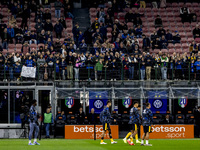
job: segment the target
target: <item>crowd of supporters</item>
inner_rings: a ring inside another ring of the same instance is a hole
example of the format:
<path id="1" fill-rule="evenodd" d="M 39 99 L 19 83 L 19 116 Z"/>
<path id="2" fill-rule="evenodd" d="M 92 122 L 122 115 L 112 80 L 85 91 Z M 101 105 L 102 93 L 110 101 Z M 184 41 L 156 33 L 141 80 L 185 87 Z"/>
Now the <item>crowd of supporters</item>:
<path id="1" fill-rule="evenodd" d="M 81 31 L 78 23 L 75 23 L 73 28 L 69 29 L 67 25 L 66 18 L 74 18 L 72 11 L 73 6 L 72 1 L 68 0 L 61 1 L 57 0 L 52 3 L 48 0 L 43 2 L 43 5 L 37 5 L 35 1 L 17 1 L 12 0 L 1 2 L 1 9 L 7 6 L 9 15 L 7 22 L 2 19 L 0 26 L 1 43 L 0 46 L 0 76 L 1 80 L 24 80 L 20 75 L 23 66 L 32 67 L 37 67 L 36 76 L 38 80 L 106 80 L 128 80 L 173 79 L 184 79 L 199 80 L 200 66 L 200 54 L 199 52 L 200 46 L 194 41 L 188 47 L 188 51 L 183 52 L 169 51 L 169 45 L 173 45 L 181 42 L 181 37 L 178 31 L 172 32 L 163 26 L 162 19 L 158 14 L 154 21 L 155 30 L 150 36 L 145 34 L 142 19 L 140 19 L 145 15 L 141 13 L 136 9 L 133 13 L 131 9 L 125 14 L 124 19 L 117 19 L 115 14 L 119 12 L 123 12 L 125 8 L 136 7 L 146 7 L 145 1 L 141 0 L 137 3 L 129 4 L 124 1 L 109 1 L 106 6 L 104 1 L 98 4 L 99 8 L 95 15 L 95 19 L 86 31 Z M 197 22 L 197 15 L 194 13 L 190 13 L 189 9 L 184 5 L 180 10 L 180 17 L 182 17 L 182 22 Z M 194 39 L 200 38 L 200 31 L 198 23 L 193 31 Z M 167 7 L 163 1 L 159 7 Z M 27 24 L 31 20 L 35 20 L 33 25 Z M 10 51 L 9 46 L 14 45 L 15 49 Z M 21 49 L 17 51 L 17 45 L 21 45 Z M 54 16 L 52 13 L 52 6 L 55 11 Z M 35 12 L 34 19 L 30 16 Z M 64 34 L 65 30 L 70 33 Z M 56 23 L 51 23 L 53 19 Z M 0 17 L 5 18 L 2 14 Z M 21 19 L 20 24 L 17 22 Z"/>

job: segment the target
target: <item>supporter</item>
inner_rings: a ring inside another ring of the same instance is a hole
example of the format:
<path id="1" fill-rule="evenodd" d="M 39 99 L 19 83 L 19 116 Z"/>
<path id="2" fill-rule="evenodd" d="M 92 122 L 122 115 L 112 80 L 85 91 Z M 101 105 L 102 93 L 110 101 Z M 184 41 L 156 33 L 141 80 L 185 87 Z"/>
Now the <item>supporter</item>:
<path id="1" fill-rule="evenodd" d="M 145 72 L 146 66 L 145 62 L 144 57 L 142 57 L 140 63 L 140 76 L 141 80 L 144 80 L 145 78 Z"/>
<path id="2" fill-rule="evenodd" d="M 17 61 L 17 63 L 16 61 L 14 65 L 13 63 L 14 67 L 14 74 L 15 80 L 19 81 L 21 72 L 21 66 L 19 61 Z"/>
<path id="3" fill-rule="evenodd" d="M 113 26 L 113 22 L 109 15 L 106 15 L 105 19 L 105 23 L 106 27 L 112 27 Z"/>
<path id="4" fill-rule="evenodd" d="M 37 5 L 35 1 L 36 0 L 32 0 L 30 4 L 31 13 L 32 12 L 36 12 L 37 10 Z M 20 4 L 17 5 L 20 6 Z"/>
<path id="5" fill-rule="evenodd" d="M 42 54 L 41 54 L 37 60 L 37 64 L 39 69 L 37 70 L 39 70 L 38 75 L 39 73 L 39 80 L 42 80 L 43 79 L 44 71 L 44 66 L 46 62 L 45 59 Z"/>
<path id="6" fill-rule="evenodd" d="M 178 58 L 177 59 L 177 60 L 175 64 L 176 70 L 175 71 L 175 75 L 176 79 L 182 79 L 183 76 L 182 71 L 182 67 L 183 63 L 180 57 Z"/>
<path id="7" fill-rule="evenodd" d="M 84 38 L 79 46 L 81 53 L 85 53 L 87 50 L 87 43 L 86 45 Z"/>
<path id="8" fill-rule="evenodd" d="M 164 35 L 165 37 L 166 33 L 166 32 L 164 28 L 163 27 L 159 27 L 158 32 L 157 30 L 157 34 L 160 38 Z"/>
<path id="9" fill-rule="evenodd" d="M 78 112 L 77 115 L 77 123 L 79 124 L 83 124 L 84 122 L 85 116 L 85 112 L 84 114 L 83 109 L 84 108 L 80 107 Z"/>
<path id="10" fill-rule="evenodd" d="M 172 43 L 173 41 L 173 37 L 169 29 L 167 29 L 167 33 L 166 33 L 165 37 L 168 43 Z"/>
<path id="11" fill-rule="evenodd" d="M 9 24 L 13 26 L 16 24 L 16 20 L 14 16 L 15 15 L 12 15 L 9 20 Z"/>
<path id="12" fill-rule="evenodd" d="M 29 67 L 35 67 L 35 65 L 36 65 L 31 56 L 29 56 L 25 63 L 26 66 Z"/>
<path id="13" fill-rule="evenodd" d="M 37 41 L 33 38 L 31 38 L 31 40 L 29 42 L 30 46 L 32 44 L 37 44 Z"/>
<path id="14" fill-rule="evenodd" d="M 132 53 L 130 60 L 129 65 L 128 63 L 129 73 L 129 80 L 133 80 L 134 78 L 134 70 L 136 59 L 135 59 L 133 54 Z"/>
<path id="15" fill-rule="evenodd" d="M 47 31 L 46 35 L 45 33 L 45 38 L 47 39 L 45 39 L 47 42 L 50 37 L 50 41 L 53 41 L 53 37 L 52 36 L 51 31 Z"/>
<path id="16" fill-rule="evenodd" d="M 14 30 L 13 25 L 9 24 L 9 26 L 7 28 L 8 38 L 8 42 L 12 44 L 13 42 L 13 41 L 15 34 Z"/>
<path id="17" fill-rule="evenodd" d="M 171 117 L 167 114 L 163 120 L 162 123 L 165 124 L 172 124 L 173 122 L 172 117 Z"/>
<path id="18" fill-rule="evenodd" d="M 96 115 L 95 111 L 93 107 L 90 112 L 88 118 L 89 120 L 89 124 L 97 124 L 97 113 Z"/>
<path id="19" fill-rule="evenodd" d="M 62 24 L 63 28 L 67 29 L 65 28 L 67 28 L 66 23 L 63 16 L 61 16 L 61 18 L 59 20 L 60 23 Z"/>
<path id="20" fill-rule="evenodd" d="M 46 60 L 48 67 L 47 66 L 48 74 L 48 79 L 52 79 L 53 75 L 54 67 L 55 60 L 52 53 L 51 55 L 50 53 L 50 57 L 49 55 Z"/>
<path id="21" fill-rule="evenodd" d="M 66 116 L 64 111 L 61 112 L 61 113 L 57 115 L 55 120 L 57 120 L 55 121 L 59 120 L 59 117 L 62 117 L 62 120 L 66 121 Z"/>
<path id="22" fill-rule="evenodd" d="M 105 21 L 105 15 L 104 8 L 100 8 L 100 12 L 99 10 L 97 13 L 98 22 L 101 23 L 101 22 L 104 23 Z"/>
<path id="23" fill-rule="evenodd" d="M 173 36 L 173 43 L 180 43 L 181 39 L 181 38 L 178 31 L 175 31 L 174 35 Z"/>
<path id="24" fill-rule="evenodd" d="M 145 37 L 147 36 L 143 34 L 142 36 L 143 40 L 143 47 L 142 47 L 144 51 L 149 51 L 150 47 L 150 41 L 148 37 Z"/>
<path id="25" fill-rule="evenodd" d="M 142 25 L 142 21 L 140 17 L 136 17 L 136 19 L 134 19 L 134 26 L 136 27 L 140 25 L 141 27 Z"/>
<path id="26" fill-rule="evenodd" d="M 49 31 L 53 32 L 51 31 L 53 31 L 53 26 L 50 19 L 47 19 L 44 25 L 44 27 L 43 27 L 46 32 Z"/>
<path id="27" fill-rule="evenodd" d="M 79 33 L 80 29 L 79 31 L 79 26 L 78 21 L 73 28 L 72 32 L 74 37 L 74 40 L 76 44 L 78 43 Z"/>
<path id="28" fill-rule="evenodd" d="M 30 19 L 30 11 L 28 7 L 26 6 L 28 5 L 24 5 L 24 9 L 21 15 L 22 15 L 22 21 L 21 28 L 25 28 L 23 27 L 27 26 L 27 22 L 29 21 L 27 21 L 29 17 Z"/>
<path id="29" fill-rule="evenodd" d="M 160 16 L 158 14 L 157 16 L 154 23 L 155 24 L 155 28 L 160 27 L 162 27 L 162 20 Z"/>
<path id="30" fill-rule="evenodd" d="M 140 25 L 138 25 L 135 31 L 135 36 L 136 34 L 137 38 L 142 38 L 142 29 Z"/>
<path id="31" fill-rule="evenodd" d="M 42 43 L 45 44 L 46 42 L 45 30 L 41 30 L 40 34 L 39 32 L 38 40 L 38 44 Z"/>
<path id="32" fill-rule="evenodd" d="M 195 79 L 196 69 L 195 64 L 194 66 L 195 60 L 193 60 L 195 59 L 191 60 L 190 67 L 190 79 L 193 80 Z"/>
<path id="33" fill-rule="evenodd" d="M 102 76 L 103 64 L 102 59 L 98 59 L 100 60 L 96 63 L 95 68 L 95 80 L 102 80 Z M 97 59 L 96 58 L 96 60 L 97 60 Z"/>
<path id="34" fill-rule="evenodd" d="M 197 60 L 194 65 L 195 65 L 196 69 L 196 80 L 200 80 L 200 57 L 198 57 Z"/>
<path id="35" fill-rule="evenodd" d="M 125 21 L 128 22 L 132 22 L 133 24 L 134 20 L 134 14 L 133 14 L 131 9 L 130 8 L 129 12 L 126 13 L 125 17 Z"/>
<path id="36" fill-rule="evenodd" d="M 161 46 L 161 49 L 167 49 L 168 43 L 168 41 L 166 40 L 164 35 L 162 35 L 160 42 Z"/>
<path id="37" fill-rule="evenodd" d="M 70 18 L 74 19 L 74 15 L 72 14 L 72 10 L 71 5 L 67 5 L 67 6 L 64 10 L 64 15 L 66 18 Z"/>
<path id="38" fill-rule="evenodd" d="M 193 31 L 193 37 L 195 38 L 199 38 L 200 36 L 200 31 L 198 23 Z"/>
<path id="39" fill-rule="evenodd" d="M 43 18 L 45 21 L 49 19 L 51 20 L 51 12 L 50 14 L 49 9 L 46 9 L 45 13 L 43 14 Z"/>
<path id="40" fill-rule="evenodd" d="M 107 12 L 108 15 L 106 16 L 110 16 L 109 17 L 113 22 L 114 20 L 114 11 L 115 11 L 113 7 L 112 8 L 112 3 L 109 3 L 108 7 Z"/>
<path id="41" fill-rule="evenodd" d="M 55 16 L 56 18 L 60 18 L 61 10 L 61 9 L 63 6 L 63 4 L 58 0 L 57 0 L 54 2 L 55 12 Z"/>
<path id="42" fill-rule="evenodd" d="M 186 5 L 185 5 L 181 8 L 180 9 L 180 16 L 182 19 L 182 23 L 186 22 L 190 22 L 190 15 L 189 17 L 190 12 L 189 7 L 188 9 Z"/>
<path id="43" fill-rule="evenodd" d="M 3 49 L 7 49 L 8 47 L 8 41 L 9 37 L 8 33 L 7 28 L 4 28 L 4 30 L 1 36 L 2 41 L 2 45 Z"/>
<path id="44" fill-rule="evenodd" d="M 67 78 L 71 80 L 73 79 L 73 69 L 74 61 L 74 57 L 72 56 L 72 52 L 69 52 L 69 56 L 68 54 L 66 58 L 67 68 Z"/>
<path id="45" fill-rule="evenodd" d="M 153 62 L 152 58 L 149 53 L 150 52 L 148 52 L 145 58 L 146 70 L 146 78 L 147 80 L 151 80 L 151 71 L 153 63 L 151 62 Z"/>
<path id="46" fill-rule="evenodd" d="M 62 34 L 63 28 L 62 24 L 58 21 L 56 21 L 56 24 L 54 26 L 54 30 L 56 34 L 56 38 L 62 38 Z"/>
<path id="47" fill-rule="evenodd" d="M 167 69 L 169 61 L 168 57 L 165 55 L 167 54 L 163 54 L 160 59 L 161 61 L 161 69 L 162 79 L 165 80 L 167 79 Z"/>
<path id="48" fill-rule="evenodd" d="M 59 39 L 56 39 L 55 43 L 53 45 L 55 52 L 60 52 L 61 47 L 62 45 Z"/>
<path id="49" fill-rule="evenodd" d="M 155 49 L 161 49 L 161 45 L 162 47 L 159 37 L 155 37 L 157 38 L 152 42 L 152 47 L 153 51 Z"/>
<path id="50" fill-rule="evenodd" d="M 104 23 L 100 23 L 99 33 L 103 34 L 102 35 L 102 39 L 105 40 L 107 39 L 107 30 L 105 26 L 104 27 Z"/>
<path id="51" fill-rule="evenodd" d="M 197 21 L 197 16 L 195 12 L 192 10 L 191 9 L 190 17 L 190 21 L 193 22 L 197 22 L 198 20 Z"/>
<path id="52" fill-rule="evenodd" d="M 35 27 L 37 35 L 38 36 L 41 32 L 43 28 L 43 24 L 40 19 L 38 19 L 35 25 Z"/>
<path id="53" fill-rule="evenodd" d="M 38 8 L 35 15 L 35 20 L 37 21 L 39 19 L 42 21 L 40 22 L 45 22 L 46 20 L 43 21 L 43 11 L 39 8 Z"/>

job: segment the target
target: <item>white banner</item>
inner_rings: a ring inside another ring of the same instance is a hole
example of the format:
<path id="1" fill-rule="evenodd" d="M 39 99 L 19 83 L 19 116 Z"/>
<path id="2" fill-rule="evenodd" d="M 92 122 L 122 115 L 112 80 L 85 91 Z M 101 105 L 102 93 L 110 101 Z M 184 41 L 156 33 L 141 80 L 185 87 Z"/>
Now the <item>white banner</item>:
<path id="1" fill-rule="evenodd" d="M 32 67 L 28 67 L 24 66 L 22 68 L 21 75 L 22 77 L 35 78 L 36 74 L 36 68 Z"/>

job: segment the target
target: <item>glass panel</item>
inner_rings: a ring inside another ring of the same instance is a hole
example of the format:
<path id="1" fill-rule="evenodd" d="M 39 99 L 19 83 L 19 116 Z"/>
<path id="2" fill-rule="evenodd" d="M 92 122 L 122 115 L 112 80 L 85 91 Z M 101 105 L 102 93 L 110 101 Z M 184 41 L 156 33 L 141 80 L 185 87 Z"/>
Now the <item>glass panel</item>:
<path id="1" fill-rule="evenodd" d="M 0 123 L 8 123 L 8 96 L 7 92 L 9 91 L 6 90 L 0 90 L 0 117 L 1 115 Z"/>
<path id="2" fill-rule="evenodd" d="M 26 123 L 28 120 L 28 115 L 30 106 L 33 99 L 33 90 L 29 91 L 23 90 L 11 90 L 10 93 L 10 123 Z"/>

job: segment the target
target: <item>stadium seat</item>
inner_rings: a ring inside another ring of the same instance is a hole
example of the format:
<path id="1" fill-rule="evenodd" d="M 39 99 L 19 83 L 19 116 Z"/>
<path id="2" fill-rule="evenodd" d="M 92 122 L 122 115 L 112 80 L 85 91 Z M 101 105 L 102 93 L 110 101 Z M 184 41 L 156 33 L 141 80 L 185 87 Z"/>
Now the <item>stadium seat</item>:
<path id="1" fill-rule="evenodd" d="M 184 119 L 177 119 L 176 122 L 176 124 L 184 124 L 184 122 L 185 124 Z"/>

